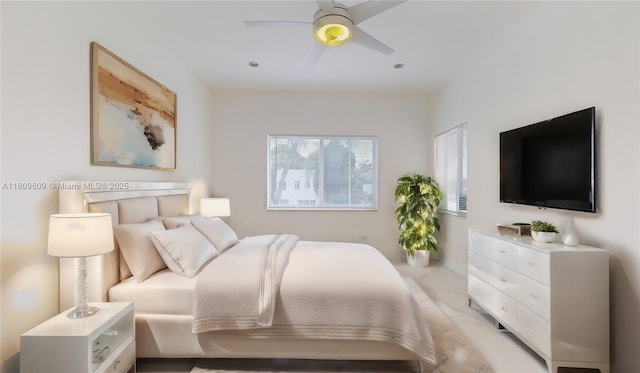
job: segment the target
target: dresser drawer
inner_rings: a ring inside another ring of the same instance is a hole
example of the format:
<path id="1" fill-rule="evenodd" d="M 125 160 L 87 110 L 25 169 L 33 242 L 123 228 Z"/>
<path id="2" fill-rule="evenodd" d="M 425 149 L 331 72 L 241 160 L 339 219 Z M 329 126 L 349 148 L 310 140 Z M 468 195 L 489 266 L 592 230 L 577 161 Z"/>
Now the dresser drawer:
<path id="1" fill-rule="evenodd" d="M 469 251 L 489 259 L 493 258 L 494 252 L 494 240 L 487 236 L 471 231 L 469 233 Z"/>
<path id="2" fill-rule="evenodd" d="M 522 259 L 520 263 L 519 271 L 528 277 L 546 285 L 550 285 L 550 257 L 548 254 L 527 248 L 522 248 Z"/>
<path id="3" fill-rule="evenodd" d="M 504 266 L 480 256 L 476 254 L 470 254 L 469 259 L 469 272 L 473 274 L 484 282 L 530 309 L 548 321 L 550 312 L 550 294 L 549 287 Z"/>
<path id="4" fill-rule="evenodd" d="M 498 290 L 509 296 L 513 298 L 517 297 L 521 292 L 519 282 L 520 274 L 502 265 L 497 264 L 495 268 L 495 273 L 493 274 L 496 282 L 496 286 Z"/>
<path id="5" fill-rule="evenodd" d="M 519 264 L 521 260 L 523 247 L 508 242 L 499 240 L 500 241 L 494 241 L 494 250 L 493 259 L 497 262 L 511 269 L 515 270 L 519 270 Z"/>
<path id="6" fill-rule="evenodd" d="M 499 307 L 498 298 L 500 294 L 496 289 L 472 274 L 468 274 L 468 292 L 471 297 L 478 303 L 488 311 L 495 313 L 495 309 Z"/>
<path id="7" fill-rule="evenodd" d="M 519 282 L 519 287 L 518 300 L 535 313 L 543 318 L 547 321 L 550 321 L 550 289 L 549 287 L 526 276 L 520 275 Z"/>
<path id="8" fill-rule="evenodd" d="M 518 334 L 523 338 L 528 341 L 542 352 L 548 356 L 550 355 L 550 324 L 521 304 L 508 297 L 504 296 L 497 299 L 499 306 L 497 310 L 497 315 L 510 330 Z"/>
<path id="9" fill-rule="evenodd" d="M 500 294 L 500 295 L 496 297 L 496 305 L 494 312 L 498 318 L 512 330 L 517 330 L 522 326 L 518 314 L 519 307 L 517 302 L 512 299 L 504 294 Z"/>
<path id="10" fill-rule="evenodd" d="M 519 333 L 534 346 L 538 348 L 544 355 L 551 356 L 551 332 L 550 323 L 530 310 L 523 307 L 519 310 L 518 314 L 521 324 L 519 327 Z"/>
<path id="11" fill-rule="evenodd" d="M 499 287 L 499 281 L 497 275 L 499 272 L 498 267 L 501 266 L 497 263 L 487 258 L 476 253 L 471 252 L 469 255 L 468 262 L 469 260 L 469 273 L 472 273 L 480 279 L 486 282 L 495 287 Z"/>

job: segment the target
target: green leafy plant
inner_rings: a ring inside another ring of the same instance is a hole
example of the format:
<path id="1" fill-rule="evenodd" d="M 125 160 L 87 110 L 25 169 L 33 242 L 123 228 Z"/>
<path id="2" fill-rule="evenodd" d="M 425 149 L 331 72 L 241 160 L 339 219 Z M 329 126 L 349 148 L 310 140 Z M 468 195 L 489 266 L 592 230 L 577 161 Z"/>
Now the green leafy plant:
<path id="1" fill-rule="evenodd" d="M 398 179 L 395 189 L 395 199 L 397 206 L 395 213 L 401 232 L 398 241 L 403 247 L 408 255 L 412 258 L 418 250 L 428 250 L 434 254 L 437 250 L 437 240 L 434 235 L 440 228 L 437 210 L 442 198 L 442 194 L 435 180 L 430 177 L 414 173 L 407 173 Z"/>
<path id="2" fill-rule="evenodd" d="M 555 225 L 549 222 L 536 220 L 532 221 L 531 228 L 532 231 L 539 232 L 550 232 L 559 233 L 559 232 Z"/>

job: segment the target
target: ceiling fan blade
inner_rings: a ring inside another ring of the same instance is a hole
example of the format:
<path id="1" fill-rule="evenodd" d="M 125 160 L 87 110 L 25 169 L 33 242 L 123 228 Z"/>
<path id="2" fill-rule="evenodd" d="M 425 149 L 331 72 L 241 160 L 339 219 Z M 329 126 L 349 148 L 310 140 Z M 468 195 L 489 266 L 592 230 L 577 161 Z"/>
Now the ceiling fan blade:
<path id="1" fill-rule="evenodd" d="M 393 54 L 394 50 L 388 46 L 374 38 L 370 35 L 361 29 L 357 27 L 353 27 L 351 41 L 366 47 L 377 51 L 386 55 Z"/>
<path id="2" fill-rule="evenodd" d="M 335 0 L 324 1 L 320 0 L 316 0 L 316 2 L 319 8 L 324 11 L 329 12 L 333 12 Z"/>
<path id="3" fill-rule="evenodd" d="M 316 45 L 313 50 L 311 54 L 307 63 L 310 66 L 315 66 L 321 57 L 324 52 L 327 48 L 327 47 L 318 43 L 316 43 Z"/>
<path id="4" fill-rule="evenodd" d="M 250 28 L 259 28 L 282 27 L 300 27 L 305 26 L 307 27 L 312 24 L 311 22 L 295 21 L 243 21 L 244 26 Z"/>
<path id="5" fill-rule="evenodd" d="M 347 9 L 354 24 L 358 24 L 361 22 L 389 9 L 401 4 L 408 0 L 384 1 L 369 1 L 358 4 Z"/>

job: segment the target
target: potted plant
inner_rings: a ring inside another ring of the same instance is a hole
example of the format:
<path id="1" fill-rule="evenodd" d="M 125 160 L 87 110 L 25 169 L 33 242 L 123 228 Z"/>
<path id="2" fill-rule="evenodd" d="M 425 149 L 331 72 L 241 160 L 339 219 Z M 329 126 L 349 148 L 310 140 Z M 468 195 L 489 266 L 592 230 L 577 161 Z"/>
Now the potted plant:
<path id="1" fill-rule="evenodd" d="M 555 225 L 549 222 L 537 220 L 532 221 L 531 228 L 531 235 L 534 240 L 540 242 L 549 243 L 555 240 L 556 236 L 559 232 Z"/>
<path id="2" fill-rule="evenodd" d="M 395 189 L 395 199 L 397 206 L 395 213 L 400 230 L 399 242 L 405 250 L 409 264 L 416 266 L 427 266 L 429 261 L 429 254 L 437 252 L 437 240 L 434 235 L 440 228 L 437 210 L 443 195 L 434 179 L 415 173 L 406 173 L 398 179 Z"/>

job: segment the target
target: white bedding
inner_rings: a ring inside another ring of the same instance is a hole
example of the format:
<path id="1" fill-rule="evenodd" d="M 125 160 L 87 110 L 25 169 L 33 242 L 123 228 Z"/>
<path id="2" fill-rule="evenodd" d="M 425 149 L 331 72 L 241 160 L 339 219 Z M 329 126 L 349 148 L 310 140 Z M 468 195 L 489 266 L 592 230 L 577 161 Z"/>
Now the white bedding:
<path id="1" fill-rule="evenodd" d="M 114 302 L 121 301 L 135 302 L 135 310 L 138 314 L 142 313 L 172 315 L 193 315 L 193 297 L 196 280 L 196 278 L 187 278 L 174 273 L 166 269 L 152 275 L 143 282 L 137 282 L 133 276 L 128 279 L 117 284 L 109 289 L 109 300 Z"/>
<path id="2" fill-rule="evenodd" d="M 303 338 L 318 339 L 391 341 L 415 353 L 428 366 L 435 362 L 433 342 L 428 326 L 423 323 L 419 308 L 402 278 L 393 266 L 380 252 L 368 245 L 346 243 L 297 241 L 294 235 L 269 235 L 246 238 L 212 261 L 198 276 L 195 296 L 193 332 L 213 332 L 226 335 L 242 334 L 258 338 Z M 269 282 L 274 286 L 274 291 L 269 291 Z"/>
<path id="3" fill-rule="evenodd" d="M 137 314 L 193 317 L 193 332 L 256 338 L 327 340 L 356 340 L 389 342 L 412 352 L 421 360 L 423 367 L 433 366 L 435 360 L 433 343 L 428 325 L 424 324 L 419 308 L 402 278 L 393 265 L 377 250 L 368 245 L 350 243 L 298 241 L 295 235 L 266 235 L 246 238 L 209 262 L 198 275 L 190 279 L 174 273 L 167 269 L 154 274 L 141 283 L 131 278 L 112 287 L 109 291 L 110 301 L 134 301 Z M 260 268 L 268 268 L 265 278 Z"/>

